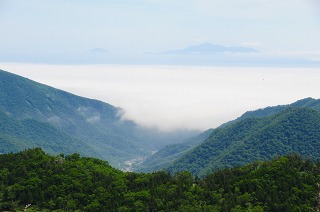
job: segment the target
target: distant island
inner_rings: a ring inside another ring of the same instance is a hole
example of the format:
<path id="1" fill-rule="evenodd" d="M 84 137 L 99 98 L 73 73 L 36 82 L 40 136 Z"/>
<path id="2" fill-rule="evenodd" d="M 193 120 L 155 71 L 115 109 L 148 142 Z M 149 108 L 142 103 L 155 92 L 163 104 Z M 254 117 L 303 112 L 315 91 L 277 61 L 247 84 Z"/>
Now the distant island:
<path id="1" fill-rule="evenodd" d="M 200 54 L 206 55 L 210 54 L 229 53 L 256 53 L 260 52 L 257 49 L 249 47 L 241 46 L 231 46 L 215 45 L 208 42 L 198 45 L 193 45 L 182 49 L 159 52 L 159 54 L 197 54 L 202 55 Z"/>

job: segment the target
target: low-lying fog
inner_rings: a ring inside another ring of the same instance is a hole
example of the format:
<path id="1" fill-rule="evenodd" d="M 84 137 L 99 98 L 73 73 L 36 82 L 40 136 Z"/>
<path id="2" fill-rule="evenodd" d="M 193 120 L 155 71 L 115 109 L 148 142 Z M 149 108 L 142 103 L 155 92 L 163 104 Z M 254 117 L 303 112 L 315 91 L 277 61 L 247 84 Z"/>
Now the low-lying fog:
<path id="1" fill-rule="evenodd" d="M 1 69 L 8 71 L 51 86 L 82 96 L 101 100 L 124 109 L 125 111 L 124 118 L 133 120 L 142 125 L 156 127 L 162 130 L 183 129 L 194 129 L 203 130 L 216 127 L 225 122 L 236 118 L 246 111 L 281 104 L 288 104 L 300 99 L 308 97 L 319 98 L 320 84 L 320 71 L 312 68 L 249 68 L 190 66 L 140 66 L 118 65 L 46 65 L 24 64 L 1 64 Z"/>

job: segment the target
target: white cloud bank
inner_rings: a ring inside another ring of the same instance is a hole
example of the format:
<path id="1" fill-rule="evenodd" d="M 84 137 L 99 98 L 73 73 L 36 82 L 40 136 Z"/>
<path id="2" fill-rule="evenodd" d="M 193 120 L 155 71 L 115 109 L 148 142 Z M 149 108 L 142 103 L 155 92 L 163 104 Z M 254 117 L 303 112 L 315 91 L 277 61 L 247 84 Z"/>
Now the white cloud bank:
<path id="1" fill-rule="evenodd" d="M 239 116 L 246 111 L 279 104 L 287 104 L 306 97 L 319 98 L 320 82 L 320 73 L 319 69 L 303 68 L 247 68 L 180 66 L 156 66 L 92 65 L 75 66 L 59 65 L 4 64 L 0 64 L 0 68 L 29 78 L 39 82 L 83 96 L 97 99 L 125 109 L 124 118 L 134 120 L 138 123 L 143 125 L 157 127 L 163 130 L 179 129 L 184 128 L 205 130 L 209 128 L 216 127 L 223 123 Z"/>

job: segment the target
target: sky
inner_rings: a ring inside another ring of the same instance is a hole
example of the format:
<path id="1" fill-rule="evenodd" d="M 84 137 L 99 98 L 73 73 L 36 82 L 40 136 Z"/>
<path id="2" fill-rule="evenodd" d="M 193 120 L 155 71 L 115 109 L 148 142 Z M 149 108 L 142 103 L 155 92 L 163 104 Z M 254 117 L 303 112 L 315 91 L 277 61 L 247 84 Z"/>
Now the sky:
<path id="1" fill-rule="evenodd" d="M 99 63 L 128 64 L 176 64 L 183 65 L 188 62 L 196 65 L 207 64 L 239 64 L 238 60 L 247 60 L 246 65 L 254 64 L 259 65 L 285 64 L 289 65 L 294 61 L 299 61 L 304 65 L 316 61 L 319 67 L 320 55 L 320 44 L 318 37 L 320 33 L 320 4 L 318 0 L 189 0 L 111 0 L 107 1 L 99 0 L 40 0 L 0 0 L 0 24 L 1 28 L 0 51 L 0 61 L 7 62 L 15 62 L 69 64 Z M 193 45 L 201 44 L 205 42 L 228 46 L 250 46 L 258 49 L 260 53 L 247 55 L 214 55 L 210 57 L 201 57 L 187 58 L 183 57 L 148 54 L 184 48 Z M 107 50 L 99 53 L 92 51 L 97 48 Z"/>
<path id="2" fill-rule="evenodd" d="M 216 126 L 239 116 L 245 111 L 278 104 L 287 104 L 306 97 L 318 98 L 320 65 L 320 4 L 318 0 L 173 0 L 108 0 L 76 0 L 0 0 L 0 68 L 76 94 L 104 101 L 124 109 L 124 118 L 133 120 L 142 125 L 157 127 L 164 130 L 187 128 L 204 130 Z M 197 46 L 205 43 L 227 47 L 246 47 L 258 50 L 252 53 L 230 52 L 221 52 L 210 54 L 203 54 L 200 50 L 193 54 L 163 54 L 163 52 L 179 50 L 192 46 Z"/>

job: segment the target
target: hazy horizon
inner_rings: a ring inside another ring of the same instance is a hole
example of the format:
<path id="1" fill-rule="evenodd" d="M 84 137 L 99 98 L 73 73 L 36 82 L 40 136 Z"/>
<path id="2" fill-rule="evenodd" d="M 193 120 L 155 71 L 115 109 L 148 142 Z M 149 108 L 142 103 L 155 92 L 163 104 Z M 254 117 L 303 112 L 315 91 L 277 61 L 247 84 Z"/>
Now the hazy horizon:
<path id="1" fill-rule="evenodd" d="M 97 99 L 121 108 L 125 111 L 123 118 L 133 120 L 142 126 L 154 127 L 164 130 L 190 129 L 203 130 L 216 127 L 241 115 L 248 110 L 254 110 L 265 107 L 291 103 L 300 99 L 308 97 L 319 98 L 320 83 L 319 85 L 320 73 L 317 69 L 309 68 L 271 68 L 255 67 L 243 68 L 199 66 L 146 66 L 110 65 L 47 65 L 23 64 L 0 64 L 2 69 L 28 78 L 84 97 Z"/>
<path id="2" fill-rule="evenodd" d="M 79 95 L 100 100 L 125 109 L 124 118 L 131 119 L 142 125 L 158 127 L 163 130 L 186 128 L 203 130 L 214 127 L 239 116 L 246 111 L 279 104 L 288 104 L 300 99 L 308 97 L 319 98 L 320 64 L 320 44 L 318 37 L 320 33 L 320 3 L 316 0 L 241 0 L 237 1 L 225 0 L 194 0 L 176 1 L 160 0 L 87 1 L 81 0 L 74 1 L 50 0 L 1 0 L 0 5 L 0 23 L 2 31 L 0 42 L 0 68 Z"/>
<path id="3" fill-rule="evenodd" d="M 259 66 L 320 67 L 320 44 L 317 39 L 320 32 L 320 3 L 315 0 L 284 0 L 280 1 L 272 0 L 241 0 L 237 1 L 225 0 L 191 0 L 181 1 L 153 0 L 93 1 L 31 0 L 27 1 L 19 0 L 1 0 L 0 5 L 0 23 L 3 32 L 0 41 L 0 62 L 21 63 L 70 64 L 130 64 L 173 65 L 248 66 Z M 172 55 L 155 53 L 177 50 L 204 43 L 211 43 L 216 45 L 252 48 L 258 50 L 248 54 L 244 52 L 219 52 L 212 54 L 201 54 L 201 50 L 195 54 L 178 54 Z"/>

